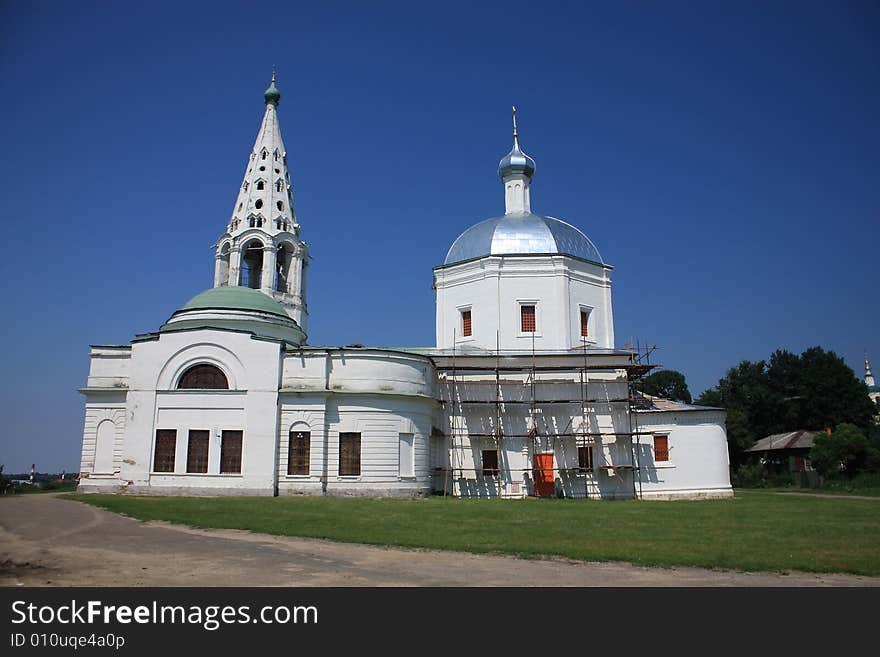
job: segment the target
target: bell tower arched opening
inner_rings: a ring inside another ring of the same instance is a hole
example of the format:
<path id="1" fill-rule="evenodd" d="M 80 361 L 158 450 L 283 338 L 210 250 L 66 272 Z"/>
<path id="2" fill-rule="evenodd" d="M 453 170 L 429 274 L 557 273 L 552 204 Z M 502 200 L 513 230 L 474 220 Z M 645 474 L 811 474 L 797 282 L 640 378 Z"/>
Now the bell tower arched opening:
<path id="1" fill-rule="evenodd" d="M 263 262 L 263 244 L 260 240 L 254 239 L 246 243 L 242 248 L 242 253 L 241 258 L 242 264 L 239 285 L 243 287 L 248 287 L 252 289 L 260 289 L 262 276 Z"/>

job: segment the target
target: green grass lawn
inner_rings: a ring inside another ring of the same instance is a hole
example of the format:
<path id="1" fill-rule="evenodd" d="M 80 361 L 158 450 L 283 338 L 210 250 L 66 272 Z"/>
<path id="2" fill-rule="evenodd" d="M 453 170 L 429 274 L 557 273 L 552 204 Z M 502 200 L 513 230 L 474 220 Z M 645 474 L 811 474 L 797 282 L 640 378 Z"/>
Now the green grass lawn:
<path id="1" fill-rule="evenodd" d="M 265 498 L 186 498 L 101 495 L 69 495 L 65 496 L 144 520 L 163 520 L 203 528 L 234 528 L 280 535 L 312 537 L 348 542 L 528 556 L 556 555 L 579 560 L 615 560 L 654 566 L 693 566 L 744 570 L 838 572 L 880 576 L 880 501 L 784 496 L 758 491 L 738 491 L 736 499 L 664 502 L 654 501 L 500 500 L 464 500 L 439 497 L 409 500 L 356 499 L 309 497 Z"/>
<path id="2" fill-rule="evenodd" d="M 848 489 L 838 488 L 809 488 L 777 486 L 769 486 L 764 488 L 756 489 L 761 491 L 806 494 L 857 496 L 880 497 L 880 488 L 852 488 Z"/>

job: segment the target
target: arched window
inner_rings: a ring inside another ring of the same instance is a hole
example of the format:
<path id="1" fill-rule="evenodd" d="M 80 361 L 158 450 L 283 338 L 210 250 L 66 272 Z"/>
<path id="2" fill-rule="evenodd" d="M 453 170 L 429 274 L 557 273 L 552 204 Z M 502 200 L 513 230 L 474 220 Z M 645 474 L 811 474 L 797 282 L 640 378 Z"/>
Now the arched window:
<path id="1" fill-rule="evenodd" d="M 265 185 L 264 181 L 261 180 L 257 182 L 257 190 L 263 190 L 265 186 Z"/>
<path id="2" fill-rule="evenodd" d="M 279 201 L 276 202 L 276 206 L 279 211 L 283 211 L 284 208 L 283 203 L 283 202 L 279 200 Z"/>
<path id="3" fill-rule="evenodd" d="M 239 277 L 238 285 L 255 289 L 261 289 L 261 282 L 263 263 L 263 244 L 258 240 L 251 240 L 241 248 L 241 266 Z M 263 217 L 255 217 L 256 227 L 261 227 L 263 222 Z"/>
<path id="4" fill-rule="evenodd" d="M 182 375 L 178 384 L 178 389 L 201 389 L 228 390 L 229 388 L 226 376 L 218 367 L 208 364 L 199 364 L 191 367 Z"/>
<path id="5" fill-rule="evenodd" d="M 255 208 L 258 209 L 262 208 L 263 203 L 262 199 L 257 199 L 255 203 Z"/>

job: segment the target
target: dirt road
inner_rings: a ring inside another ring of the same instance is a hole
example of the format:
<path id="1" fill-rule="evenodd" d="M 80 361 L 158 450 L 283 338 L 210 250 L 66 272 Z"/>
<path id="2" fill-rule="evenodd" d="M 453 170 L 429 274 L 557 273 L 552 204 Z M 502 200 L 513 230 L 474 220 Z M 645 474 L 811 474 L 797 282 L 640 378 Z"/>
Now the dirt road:
<path id="1" fill-rule="evenodd" d="M 585 563 L 559 559 L 536 560 L 436 551 L 389 548 L 289 537 L 278 537 L 235 530 L 196 530 L 166 523 L 142 522 L 52 495 L 36 494 L 0 499 L 0 586 L 15 586 L 593 586 L 880 586 L 880 578 L 837 575 L 745 573 L 687 568 L 661 569 L 640 567 L 619 563 Z"/>

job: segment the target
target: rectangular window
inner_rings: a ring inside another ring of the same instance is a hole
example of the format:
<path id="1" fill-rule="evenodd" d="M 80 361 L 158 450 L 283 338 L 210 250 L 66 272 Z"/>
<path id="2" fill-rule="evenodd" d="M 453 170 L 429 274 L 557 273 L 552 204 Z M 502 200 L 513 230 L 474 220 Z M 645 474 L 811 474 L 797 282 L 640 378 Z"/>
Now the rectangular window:
<path id="1" fill-rule="evenodd" d="M 410 433 L 399 433 L 399 477 L 414 477 L 414 434 Z"/>
<path id="2" fill-rule="evenodd" d="M 361 433 L 339 433 L 339 476 L 359 476 L 361 473 Z"/>
<path id="3" fill-rule="evenodd" d="M 153 472 L 174 472 L 175 468 L 176 452 L 176 430 L 156 430 L 156 439 Z"/>
<path id="4" fill-rule="evenodd" d="M 209 442 L 209 430 L 190 430 L 187 457 L 187 473 L 207 473 Z"/>
<path id="5" fill-rule="evenodd" d="M 482 450 L 482 474 L 486 477 L 491 477 L 498 476 L 499 472 L 498 454 L 497 450 L 491 449 L 493 450 Z"/>
<path id="6" fill-rule="evenodd" d="M 581 471 L 591 471 L 593 468 L 593 455 L 591 446 L 580 446 L 578 449 L 578 466 Z"/>
<path id="7" fill-rule="evenodd" d="M 241 473 L 242 453 L 242 444 L 243 432 L 240 430 L 226 430 L 222 431 L 221 444 L 220 473 Z"/>
<path id="8" fill-rule="evenodd" d="M 471 310 L 461 310 L 462 328 L 462 337 L 468 337 L 472 336 L 472 321 Z"/>
<path id="9" fill-rule="evenodd" d="M 589 311 L 585 310 L 580 310 L 580 333 L 581 337 L 589 337 Z"/>
<path id="10" fill-rule="evenodd" d="M 654 436 L 654 461 L 669 461 L 668 452 L 668 436 Z"/>
<path id="11" fill-rule="evenodd" d="M 310 432 L 296 431 L 290 431 L 289 435 L 288 458 L 288 464 L 287 475 L 309 475 L 310 471 Z"/>
<path id="12" fill-rule="evenodd" d="M 521 332 L 525 333 L 536 332 L 536 316 L 535 312 L 536 308 L 534 305 L 521 305 Z"/>

